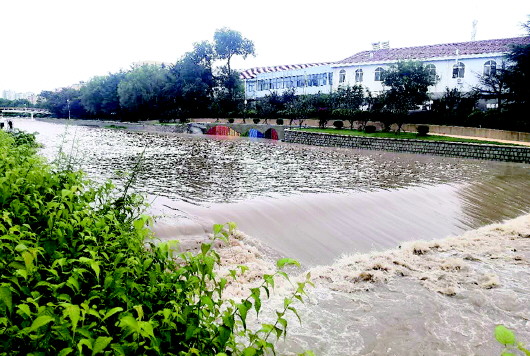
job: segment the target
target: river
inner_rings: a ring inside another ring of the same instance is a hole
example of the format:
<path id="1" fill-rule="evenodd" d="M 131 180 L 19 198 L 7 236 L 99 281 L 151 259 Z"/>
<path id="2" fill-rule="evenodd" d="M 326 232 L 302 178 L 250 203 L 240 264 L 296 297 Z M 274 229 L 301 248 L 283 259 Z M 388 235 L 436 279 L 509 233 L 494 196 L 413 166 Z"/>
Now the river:
<path id="1" fill-rule="evenodd" d="M 178 134 L 135 132 L 112 129 L 61 125 L 16 118 L 14 126 L 38 134 L 38 140 L 44 144 L 42 153 L 52 160 L 60 149 L 70 154 L 81 168 L 97 181 L 111 179 L 119 185 L 125 181 L 122 172 L 130 172 L 140 162 L 133 188 L 149 197 L 152 214 L 158 215 L 154 231 L 160 239 L 179 239 L 189 244 L 204 240 L 214 223 L 234 221 L 243 234 L 226 253 L 232 266 L 244 261 L 257 271 L 271 271 L 273 259 L 282 256 L 296 258 L 303 264 L 304 273 L 310 271 L 316 286 L 309 291 L 308 302 L 299 307 L 304 322 L 300 327 L 292 320 L 287 341 L 278 345 L 283 355 L 309 348 L 322 355 L 483 355 L 500 353 L 491 334 L 495 324 L 500 323 L 516 328 L 522 340 L 530 341 L 530 289 L 527 283 L 530 278 L 530 217 L 530 165 L 374 151 L 304 146 L 260 139 L 207 137 Z M 290 286 L 280 286 L 271 304 L 281 303 L 281 296 Z M 489 225 L 516 218 L 501 225 Z"/>

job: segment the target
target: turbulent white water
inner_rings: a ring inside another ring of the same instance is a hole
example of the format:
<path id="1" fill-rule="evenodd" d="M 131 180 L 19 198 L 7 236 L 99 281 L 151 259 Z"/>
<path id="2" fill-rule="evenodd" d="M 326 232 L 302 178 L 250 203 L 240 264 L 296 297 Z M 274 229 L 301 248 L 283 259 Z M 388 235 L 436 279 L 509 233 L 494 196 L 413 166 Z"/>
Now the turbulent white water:
<path id="1" fill-rule="evenodd" d="M 515 330 L 519 340 L 530 342 L 530 220 L 530 214 L 499 224 L 494 224 L 464 233 L 460 236 L 436 240 L 403 243 L 400 248 L 377 252 L 344 256 L 330 265 L 309 268 L 315 288 L 309 288 L 306 303 L 296 305 L 303 322 L 301 326 L 291 314 L 288 340 L 279 344 L 280 354 L 291 355 L 310 348 L 318 355 L 499 355 L 501 347 L 493 338 L 493 329 L 499 323 Z M 269 273 L 274 270 L 274 263 L 259 251 L 252 238 L 235 239 L 230 247 L 222 249 L 222 254 L 227 265 L 247 264 L 252 270 L 243 276 L 243 286 L 248 287 L 262 273 Z M 292 289 L 288 283 L 281 283 L 270 302 L 269 309 L 281 309 L 283 299 Z M 245 295 L 241 289 L 235 288 L 229 290 L 234 297 Z M 266 317 L 259 322 L 271 322 Z"/>
<path id="2" fill-rule="evenodd" d="M 115 170 L 129 170 L 135 163 L 137 154 L 143 151 L 147 161 L 134 188 L 149 195 L 157 221 L 153 229 L 159 239 L 180 239 L 185 247 L 195 246 L 206 239 L 213 224 L 235 221 L 241 231 L 229 247 L 221 248 L 225 270 L 244 263 L 251 268 L 242 278 L 243 286 L 230 286 L 229 293 L 235 297 L 243 296 L 262 274 L 274 271 L 274 259 L 285 256 L 299 259 L 304 271 L 292 272 L 295 279 L 309 271 L 316 286 L 309 290 L 307 304 L 297 305 L 304 324 L 299 327 L 295 317 L 291 317 L 288 340 L 279 344 L 280 354 L 291 354 L 311 348 L 317 355 L 493 355 L 501 353 L 493 337 L 493 328 L 500 323 L 515 329 L 521 340 L 530 343 L 530 165 L 403 154 L 301 146 L 264 141 L 228 140 L 80 127 L 67 133 L 63 140 L 64 126 L 20 119 L 14 126 L 40 132 L 39 138 L 46 146 L 43 154 L 53 158 L 56 142 L 63 142 L 63 148 L 78 147 L 81 166 L 96 180 L 111 178 L 121 184 Z M 279 307 L 290 290 L 289 283 L 280 284 L 268 308 Z"/>

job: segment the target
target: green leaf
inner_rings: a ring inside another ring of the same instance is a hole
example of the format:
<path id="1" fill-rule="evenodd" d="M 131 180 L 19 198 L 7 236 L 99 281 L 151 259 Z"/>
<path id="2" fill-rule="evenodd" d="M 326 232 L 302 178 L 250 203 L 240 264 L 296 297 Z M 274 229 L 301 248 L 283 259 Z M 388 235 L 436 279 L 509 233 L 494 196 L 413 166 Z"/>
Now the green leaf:
<path id="1" fill-rule="evenodd" d="M 58 354 L 58 356 L 65 356 L 73 352 L 74 350 L 71 348 L 65 348 L 61 350 Z"/>
<path id="2" fill-rule="evenodd" d="M 515 336 L 512 331 L 508 329 L 502 325 L 498 325 L 495 329 L 495 337 L 498 342 L 504 345 L 510 345 L 515 344 Z"/>
<path id="3" fill-rule="evenodd" d="M 43 315 L 41 316 L 40 316 L 36 319 L 33 322 L 30 328 L 30 331 L 32 331 L 36 330 L 41 327 L 55 320 L 54 319 L 54 318 L 48 315 Z"/>
<path id="4" fill-rule="evenodd" d="M 11 291 L 9 287 L 0 287 L 0 301 L 6 306 L 10 313 L 12 313 L 13 308 L 12 301 L 12 295 Z"/>
<path id="5" fill-rule="evenodd" d="M 109 344 L 112 340 L 112 337 L 101 337 L 101 336 L 97 338 L 93 344 L 92 353 L 92 355 L 96 355 L 96 354 L 101 352 L 105 350 L 105 349 Z"/>
<path id="6" fill-rule="evenodd" d="M 73 305 L 69 304 L 71 305 L 67 305 L 65 309 L 65 313 L 67 314 L 70 319 L 72 323 L 72 331 L 75 333 L 80 316 L 80 309 L 78 305 Z"/>
<path id="7" fill-rule="evenodd" d="M 246 319 L 248 310 L 252 307 L 252 303 L 247 300 L 246 300 L 239 304 L 237 306 L 239 313 L 239 315 L 243 324 L 243 328 L 246 329 Z"/>
<path id="8" fill-rule="evenodd" d="M 115 307 L 107 312 L 102 320 L 103 321 L 110 317 L 111 316 L 119 312 L 123 311 L 123 308 L 121 307 Z"/>
<path id="9" fill-rule="evenodd" d="M 277 267 L 280 269 L 287 265 L 294 265 L 298 267 L 300 267 L 300 263 L 297 261 L 293 259 L 289 258 L 283 258 L 277 261 Z"/>
<path id="10" fill-rule="evenodd" d="M 248 347 L 243 350 L 243 356 L 252 356 L 256 355 L 257 351 L 256 349 L 249 347 Z"/>
<path id="11" fill-rule="evenodd" d="M 18 314 L 20 314 L 22 313 L 28 316 L 32 316 L 31 315 L 30 307 L 26 304 L 21 304 L 17 305 L 17 307 L 19 310 Z"/>
<path id="12" fill-rule="evenodd" d="M 201 250 L 202 254 L 206 254 L 210 249 L 211 248 L 211 244 L 206 243 L 202 243 L 204 244 L 201 244 Z"/>

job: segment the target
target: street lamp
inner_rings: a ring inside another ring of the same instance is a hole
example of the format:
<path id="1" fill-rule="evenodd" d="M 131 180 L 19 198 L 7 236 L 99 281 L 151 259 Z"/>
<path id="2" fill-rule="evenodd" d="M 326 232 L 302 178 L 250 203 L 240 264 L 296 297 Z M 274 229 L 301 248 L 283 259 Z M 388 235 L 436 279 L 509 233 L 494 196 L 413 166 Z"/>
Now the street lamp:
<path id="1" fill-rule="evenodd" d="M 244 125 L 246 122 L 247 105 L 247 102 L 248 104 L 246 97 L 244 100 L 244 105 L 243 120 Z M 245 94 L 246 96 L 246 93 Z"/>
<path id="2" fill-rule="evenodd" d="M 65 100 L 67 101 L 68 111 L 68 117 L 69 121 L 71 119 L 70 106 L 70 101 L 69 99 Z"/>

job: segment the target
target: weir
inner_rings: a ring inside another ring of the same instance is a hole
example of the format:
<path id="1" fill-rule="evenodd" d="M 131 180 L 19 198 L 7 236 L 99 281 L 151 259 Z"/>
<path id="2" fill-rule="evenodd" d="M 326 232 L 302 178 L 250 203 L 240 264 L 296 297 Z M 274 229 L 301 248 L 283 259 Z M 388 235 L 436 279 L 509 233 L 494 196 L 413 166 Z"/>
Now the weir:
<path id="1" fill-rule="evenodd" d="M 291 271 L 292 284 L 309 272 L 316 288 L 309 288 L 307 303 L 296 305 L 304 324 L 299 324 L 295 316 L 288 316 L 289 334 L 287 341 L 279 345 L 278 354 L 300 353 L 308 348 L 321 355 L 453 355 L 457 349 L 463 354 L 497 354 L 499 349 L 492 335 L 494 326 L 500 322 L 515 329 L 522 340 L 529 340 L 530 219 L 530 185 L 530 165 L 376 151 L 295 145 L 269 140 L 125 131 L 87 127 L 71 127 L 28 120 L 15 120 L 15 126 L 28 131 L 39 131 L 38 140 L 45 146 L 41 152 L 49 158 L 55 158 L 58 141 L 63 147 L 78 147 L 73 151 L 90 178 L 100 181 L 111 178 L 118 186 L 126 182 L 116 171 L 129 171 L 137 165 L 137 156 L 143 155 L 144 163 L 133 185 L 134 190 L 148 195 L 152 213 L 159 215 L 153 228 L 159 239 L 180 239 L 186 247 L 195 247 L 206 239 L 213 223 L 236 222 L 242 231 L 231 245 L 220 249 L 224 270 L 247 264 L 251 270 L 241 278 L 243 285 L 231 287 L 229 296 L 241 297 L 256 281 L 255 277 L 273 271 L 276 257 L 298 258 L 303 264 L 303 271 Z M 292 287 L 289 282 L 279 282 L 260 317 L 281 308 Z M 482 226 L 520 216 L 504 225 Z"/>

